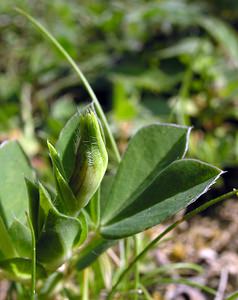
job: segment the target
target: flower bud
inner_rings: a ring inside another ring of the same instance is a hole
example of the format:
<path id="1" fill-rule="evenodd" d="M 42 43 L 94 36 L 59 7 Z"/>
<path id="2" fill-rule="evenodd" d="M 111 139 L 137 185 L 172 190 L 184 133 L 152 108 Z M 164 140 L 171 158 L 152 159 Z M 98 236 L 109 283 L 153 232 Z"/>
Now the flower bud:
<path id="1" fill-rule="evenodd" d="M 79 134 L 75 164 L 74 170 L 70 180 L 70 185 L 77 199 L 78 204 L 78 208 L 80 209 L 87 205 L 87 204 L 94 194 L 98 188 L 101 182 L 106 170 L 108 161 L 108 156 L 102 135 L 101 129 L 96 116 L 94 112 L 90 108 L 80 116 L 80 125 Z"/>

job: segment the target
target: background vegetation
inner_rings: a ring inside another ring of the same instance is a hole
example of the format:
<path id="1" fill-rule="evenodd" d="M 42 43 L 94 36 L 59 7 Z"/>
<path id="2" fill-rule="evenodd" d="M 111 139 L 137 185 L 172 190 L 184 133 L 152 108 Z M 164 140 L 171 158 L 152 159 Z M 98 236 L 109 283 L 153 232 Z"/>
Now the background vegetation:
<path id="1" fill-rule="evenodd" d="M 13 10 L 14 5 L 26 10 L 44 24 L 78 63 L 90 82 L 107 114 L 121 150 L 123 152 L 131 135 L 140 127 L 153 121 L 168 122 L 193 126 L 189 155 L 211 163 L 228 171 L 212 193 L 223 192 L 238 186 L 238 52 L 238 4 L 235 0 L 225 1 L 139 0 L 89 1 L 83 0 L 27 1 L 1 0 L 0 8 L 0 140 L 19 139 L 26 152 L 32 158 L 32 164 L 38 168 L 43 178 L 50 179 L 49 162 L 46 152 L 45 138 L 54 142 L 67 119 L 84 103 L 89 101 L 88 95 L 64 59 L 41 36 L 25 19 Z M 205 218 L 194 220 L 190 231 L 180 228 L 180 235 L 181 242 L 173 244 L 168 242 L 166 249 L 157 250 L 141 263 L 141 271 L 144 275 L 143 281 L 148 290 L 148 299 L 176 299 L 180 284 L 175 284 L 177 279 L 187 286 L 186 278 L 194 277 L 193 270 L 182 272 L 165 267 L 166 271 L 160 266 L 183 261 L 197 263 L 203 262 L 207 275 L 196 275 L 199 279 L 196 284 L 201 283 L 217 290 L 219 286 L 221 271 L 214 272 L 214 264 L 222 265 L 218 258 L 218 254 L 229 253 L 227 260 L 234 265 L 238 265 L 238 257 L 236 253 L 238 246 L 235 232 L 238 227 L 234 212 L 238 210 L 237 203 L 230 201 L 225 208 L 209 211 Z M 131 241 L 127 240 L 127 254 L 124 256 L 116 250 L 104 256 L 94 272 L 90 273 L 91 278 L 103 269 L 100 279 L 93 287 L 95 300 L 104 288 L 111 284 L 112 272 L 116 266 L 120 268 L 133 254 Z M 229 293 L 237 288 L 236 272 L 229 269 L 226 287 Z M 197 299 L 200 288 L 184 289 L 179 295 L 187 294 L 190 299 Z M 78 284 L 71 283 L 71 287 L 62 288 L 65 297 L 72 299 Z M 140 237 L 140 248 L 150 238 L 159 227 Z M 204 224 L 204 234 L 197 243 L 199 224 Z M 200 299 L 209 299 L 209 292 L 199 292 Z M 171 282 L 162 275 L 167 272 L 172 273 Z M 122 299 L 129 299 L 130 295 L 125 294 Z M 216 246 L 214 240 L 219 238 L 220 242 Z M 157 281 L 163 282 L 167 285 L 158 285 Z M 201 256 L 193 254 L 203 251 Z M 223 237 L 228 229 L 229 236 Z M 188 238 L 189 243 L 182 242 Z M 191 244 L 195 245 L 192 251 Z"/>

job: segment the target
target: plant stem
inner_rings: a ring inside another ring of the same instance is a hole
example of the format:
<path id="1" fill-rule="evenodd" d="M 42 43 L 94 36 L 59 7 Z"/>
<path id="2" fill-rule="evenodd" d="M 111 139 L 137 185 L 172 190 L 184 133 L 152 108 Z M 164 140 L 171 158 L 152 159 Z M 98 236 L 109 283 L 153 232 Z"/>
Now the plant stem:
<path id="1" fill-rule="evenodd" d="M 120 268 L 123 269 L 126 265 L 126 247 L 125 245 L 126 239 L 123 239 L 119 240 L 119 245 L 120 261 Z"/>
<path id="2" fill-rule="evenodd" d="M 150 295 L 146 288 L 145 287 L 145 286 L 140 283 L 140 287 L 144 295 L 145 299 L 146 300 L 153 300 L 153 299 Z"/>
<path id="3" fill-rule="evenodd" d="M 107 298 L 109 300 L 112 296 L 116 290 L 117 287 L 125 276 L 134 266 L 148 251 L 150 249 L 158 243 L 164 236 L 170 232 L 180 224 L 185 221 L 187 221 L 199 213 L 200 213 L 205 210 L 209 207 L 221 201 L 231 197 L 235 195 L 237 195 L 238 192 L 235 188 L 234 190 L 216 198 L 211 200 L 195 209 L 184 216 L 181 219 L 170 225 L 161 233 L 144 248 L 140 253 L 140 254 L 135 257 L 121 274 L 118 279 L 114 286 L 112 288 Z"/>
<path id="4" fill-rule="evenodd" d="M 199 45 L 191 58 L 191 60 L 188 65 L 184 73 L 183 79 L 182 80 L 180 89 L 178 95 L 178 99 L 175 104 L 175 105 L 170 114 L 169 118 L 169 122 L 171 122 L 172 116 L 173 118 L 174 113 L 177 114 L 177 119 L 179 124 L 189 126 L 190 124 L 190 120 L 188 115 L 187 114 L 186 109 L 187 99 L 189 98 L 189 94 L 193 77 L 193 69 L 194 63 L 196 60 L 197 55 L 200 53 L 201 49 L 201 45 Z"/>
<path id="5" fill-rule="evenodd" d="M 190 122 L 189 123 L 189 118 L 186 113 L 186 102 L 189 95 L 189 90 L 191 83 L 193 74 L 192 69 L 192 61 L 188 66 L 185 72 L 182 80 L 181 87 L 178 94 L 177 99 L 173 108 L 172 109 L 168 119 L 169 122 L 172 122 L 174 118 L 174 115 L 177 116 L 177 120 L 179 124 L 188 126 Z"/>
<path id="6" fill-rule="evenodd" d="M 179 93 L 179 115 L 178 113 L 179 124 L 186 125 L 190 125 L 189 118 L 187 115 L 186 110 L 186 102 L 189 95 L 189 89 L 191 84 L 193 72 L 192 69 L 192 63 L 190 63 L 186 71 L 185 72 L 184 77 L 182 83 L 181 89 Z"/>
<path id="7" fill-rule="evenodd" d="M 139 268 L 138 261 L 135 265 L 135 292 L 136 290 L 134 300 L 138 300 L 138 294 L 140 282 L 139 281 Z M 135 258 L 139 253 L 139 239 L 138 235 L 135 235 L 134 238 L 134 246 Z"/>
<path id="8" fill-rule="evenodd" d="M 160 283 L 161 285 L 168 284 L 181 284 L 189 286 L 194 287 L 211 295 L 215 296 L 217 291 L 205 285 L 203 285 L 195 281 L 190 280 L 183 278 L 160 278 L 159 284 Z M 156 281 L 158 280 L 153 280 L 149 283 L 152 285 L 158 282 Z"/>
<path id="9" fill-rule="evenodd" d="M 61 45 L 44 26 L 34 18 L 20 8 L 15 8 L 15 10 L 28 19 L 43 35 L 49 39 L 52 43 L 64 57 L 72 67 L 81 80 L 83 84 L 91 98 L 94 103 L 96 111 L 102 123 L 114 154 L 117 162 L 118 164 L 120 161 L 120 155 L 115 141 L 110 129 L 104 113 L 98 100 L 95 94 L 88 81 L 81 70 L 69 54 Z"/>
<path id="10" fill-rule="evenodd" d="M 87 267 L 83 272 L 83 283 L 82 296 L 82 300 L 89 300 L 89 287 L 88 285 L 89 281 L 88 283 L 89 275 L 89 270 Z"/>
<path id="11" fill-rule="evenodd" d="M 33 300 L 35 299 L 36 289 L 36 246 L 35 235 L 32 223 L 28 213 L 26 212 L 27 221 L 30 229 L 32 240 L 32 270 L 31 281 L 32 279 L 31 286 L 31 300 Z"/>

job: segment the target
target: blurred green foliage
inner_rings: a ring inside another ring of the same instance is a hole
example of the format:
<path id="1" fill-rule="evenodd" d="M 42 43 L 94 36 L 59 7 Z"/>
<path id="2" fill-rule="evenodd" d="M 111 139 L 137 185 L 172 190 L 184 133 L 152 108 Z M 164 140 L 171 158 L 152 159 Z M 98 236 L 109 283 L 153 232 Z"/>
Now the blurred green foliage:
<path id="1" fill-rule="evenodd" d="M 237 129 L 238 117 L 237 103 L 238 87 L 238 6 L 237 1 L 224 1 L 145 0 L 79 1 L 73 0 L 33 1 L 1 0 L 0 8 L 0 139 L 6 139 L 17 134 L 28 154 L 37 155 L 41 146 L 39 142 L 41 137 L 49 137 L 54 141 L 63 125 L 81 103 L 89 100 L 81 84 L 65 61 L 39 34 L 35 29 L 13 10 L 13 6 L 19 6 L 38 18 L 53 34 L 79 64 L 82 70 L 87 76 L 104 108 L 108 111 L 113 128 L 119 140 L 122 138 L 121 128 L 126 128 L 126 138 L 133 134 L 135 129 L 154 120 L 194 125 L 190 148 L 191 155 L 224 168 L 238 164 L 238 133 Z"/>
<path id="2" fill-rule="evenodd" d="M 69 118 L 81 104 L 90 100 L 87 94 L 68 64 L 52 46 L 39 34 L 37 30 L 13 9 L 16 5 L 35 17 L 47 28 L 78 63 L 90 82 L 105 110 L 107 111 L 111 126 L 122 150 L 130 136 L 141 126 L 154 121 L 179 123 L 193 126 L 189 149 L 191 156 L 214 164 L 224 169 L 238 166 L 238 69 L 238 0 L 232 0 L 85 0 L 61 0 L 47 1 L 25 0 L 0 0 L 0 142 L 6 139 L 17 138 L 32 159 L 33 164 L 43 175 L 43 180 L 51 176 L 48 168 L 49 160 L 44 140 L 48 138 L 54 143 L 61 129 Z M 103 254 L 94 266 L 94 276 L 89 285 L 91 293 L 96 298 L 105 287 L 110 288 L 112 275 L 114 271 L 109 255 Z M 78 299 L 77 293 L 68 286 L 63 286 L 64 295 L 71 299 Z M 76 273 L 76 285 L 82 284 L 84 273 Z M 132 241 L 127 239 L 127 247 L 134 256 Z M 143 237 L 140 244 L 142 249 L 148 237 Z M 132 283 L 125 281 L 125 286 Z M 232 181 L 232 187 L 237 186 Z M 163 276 L 158 281 L 162 282 Z"/>

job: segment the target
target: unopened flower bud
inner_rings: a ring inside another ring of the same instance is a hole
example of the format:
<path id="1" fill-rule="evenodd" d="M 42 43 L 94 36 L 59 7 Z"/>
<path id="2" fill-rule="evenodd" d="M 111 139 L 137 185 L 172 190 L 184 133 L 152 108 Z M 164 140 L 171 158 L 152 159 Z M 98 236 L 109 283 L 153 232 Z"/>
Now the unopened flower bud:
<path id="1" fill-rule="evenodd" d="M 101 129 L 99 123 L 95 114 L 91 109 L 86 110 L 80 117 L 79 143 L 77 147 L 77 151 L 75 165 L 73 173 L 70 180 L 70 185 L 77 199 L 79 209 L 87 205 L 87 204 L 94 194 L 98 188 L 101 182 L 106 170 L 108 162 L 108 156 L 102 135 Z"/>

